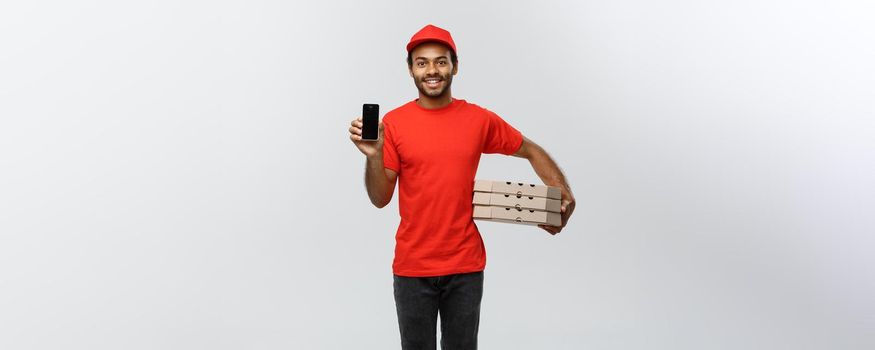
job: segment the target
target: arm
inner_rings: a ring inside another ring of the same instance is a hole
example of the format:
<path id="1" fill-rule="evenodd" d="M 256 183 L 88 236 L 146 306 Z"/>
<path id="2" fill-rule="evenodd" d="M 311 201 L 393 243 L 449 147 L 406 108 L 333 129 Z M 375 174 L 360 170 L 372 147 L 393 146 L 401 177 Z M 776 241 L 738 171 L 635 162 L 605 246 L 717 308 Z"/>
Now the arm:
<path id="1" fill-rule="evenodd" d="M 365 176 L 365 183 L 368 195 L 372 203 L 378 208 L 383 208 L 390 202 L 393 195 L 397 177 L 397 173 L 391 169 L 385 168 L 383 163 L 382 152 L 377 155 L 368 156 L 366 161 Z"/>
<path id="2" fill-rule="evenodd" d="M 523 141 L 519 149 L 513 156 L 527 159 L 536 173 L 546 185 L 557 187 L 561 189 L 562 197 L 561 207 L 562 223 L 559 227 L 555 226 L 539 225 L 541 228 L 554 235 L 558 233 L 564 228 L 574 209 L 575 205 L 575 200 L 573 195 L 564 175 L 558 166 L 545 150 L 535 143 L 524 136 Z"/>
<path id="3" fill-rule="evenodd" d="M 351 122 L 351 126 L 349 129 L 351 140 L 362 153 L 366 156 L 365 173 L 365 185 L 369 198 L 373 205 L 379 208 L 385 207 L 391 200 L 396 182 L 397 177 L 397 173 L 390 169 L 384 167 L 383 158 L 383 126 L 380 122 L 378 137 L 378 141 L 362 141 L 361 136 L 362 121 L 360 117 Z"/>

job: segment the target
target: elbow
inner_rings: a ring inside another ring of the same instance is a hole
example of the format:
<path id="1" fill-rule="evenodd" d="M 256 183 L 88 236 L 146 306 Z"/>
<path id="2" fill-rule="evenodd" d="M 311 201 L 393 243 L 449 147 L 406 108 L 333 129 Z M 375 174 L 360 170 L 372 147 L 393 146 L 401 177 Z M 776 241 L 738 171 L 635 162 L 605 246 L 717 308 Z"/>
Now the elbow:
<path id="1" fill-rule="evenodd" d="M 389 204 L 393 196 L 394 187 L 386 188 L 382 188 L 376 185 L 367 187 L 368 196 L 372 204 L 377 208 L 382 208 Z"/>
<path id="2" fill-rule="evenodd" d="M 372 199 L 371 202 L 376 208 L 381 209 L 388 205 L 391 199 L 391 198 L 383 200 L 384 199 Z"/>

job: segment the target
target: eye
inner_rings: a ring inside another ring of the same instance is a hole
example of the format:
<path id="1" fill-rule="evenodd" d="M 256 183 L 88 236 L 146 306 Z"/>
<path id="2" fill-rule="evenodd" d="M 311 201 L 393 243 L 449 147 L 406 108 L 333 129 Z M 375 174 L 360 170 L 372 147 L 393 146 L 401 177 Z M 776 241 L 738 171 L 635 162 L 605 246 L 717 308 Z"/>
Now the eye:
<path id="1" fill-rule="evenodd" d="M 442 66 L 447 64 L 447 62 L 445 61 L 439 61 L 438 64 L 442 65 Z"/>

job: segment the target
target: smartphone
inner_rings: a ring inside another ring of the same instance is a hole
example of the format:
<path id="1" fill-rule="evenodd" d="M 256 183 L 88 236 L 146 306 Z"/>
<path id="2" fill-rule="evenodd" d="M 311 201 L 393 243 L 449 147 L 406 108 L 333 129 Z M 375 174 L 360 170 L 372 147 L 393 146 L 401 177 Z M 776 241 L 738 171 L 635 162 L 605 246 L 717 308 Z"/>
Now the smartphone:
<path id="1" fill-rule="evenodd" d="M 362 134 L 362 141 L 377 141 L 379 128 L 379 104 L 363 104 L 362 119 L 363 119 Z"/>

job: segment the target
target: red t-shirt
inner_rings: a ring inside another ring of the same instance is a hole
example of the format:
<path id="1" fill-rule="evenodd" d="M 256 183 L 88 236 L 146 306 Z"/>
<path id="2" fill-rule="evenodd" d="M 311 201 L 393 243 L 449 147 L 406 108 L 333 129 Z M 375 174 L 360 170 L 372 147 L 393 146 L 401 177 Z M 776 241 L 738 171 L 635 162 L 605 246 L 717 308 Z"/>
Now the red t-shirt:
<path id="1" fill-rule="evenodd" d="M 500 153 L 508 155 L 515 153 L 522 144 L 522 134 L 494 113 L 464 100 L 455 99 L 450 105 L 439 109 L 425 109 L 412 100 L 384 115 L 384 166 L 398 173 L 400 223 L 396 235 L 396 244 L 393 271 L 395 275 L 415 277 L 436 276 L 459 273 L 484 271 L 486 260 L 485 248 L 477 227 L 472 220 L 472 203 L 473 183 L 482 153 Z"/>

